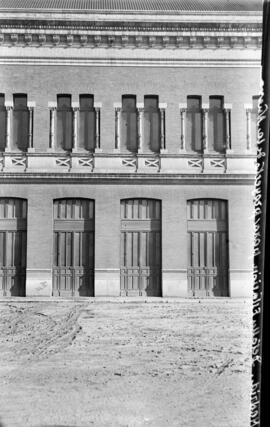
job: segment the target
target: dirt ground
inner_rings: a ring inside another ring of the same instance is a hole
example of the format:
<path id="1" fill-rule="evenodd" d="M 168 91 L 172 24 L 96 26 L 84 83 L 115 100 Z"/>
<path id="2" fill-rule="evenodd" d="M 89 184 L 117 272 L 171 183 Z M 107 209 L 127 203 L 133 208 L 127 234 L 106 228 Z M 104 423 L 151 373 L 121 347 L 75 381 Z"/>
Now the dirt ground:
<path id="1" fill-rule="evenodd" d="M 249 427 L 251 375 L 251 300 L 225 299 L 201 300 L 177 299 L 117 299 L 109 301 L 100 299 L 25 301 L 19 299 L 7 300 L 0 302 L 0 427 L 71 427 L 112 426 L 131 427 L 139 426 L 164 427 L 168 426 L 191 427 Z"/>

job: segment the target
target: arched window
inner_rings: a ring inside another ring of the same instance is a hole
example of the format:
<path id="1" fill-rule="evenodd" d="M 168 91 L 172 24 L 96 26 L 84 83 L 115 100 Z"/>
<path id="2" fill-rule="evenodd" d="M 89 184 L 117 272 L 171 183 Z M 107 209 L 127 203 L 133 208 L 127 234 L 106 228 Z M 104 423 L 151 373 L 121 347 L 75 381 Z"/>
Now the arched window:
<path id="1" fill-rule="evenodd" d="M 144 151 L 156 152 L 157 154 L 160 150 L 160 145 L 161 131 L 160 124 L 161 122 L 160 117 L 159 104 L 159 100 L 158 96 L 150 95 L 144 96 Z"/>
<path id="2" fill-rule="evenodd" d="M 22 151 L 26 151 L 28 147 L 29 129 L 29 111 L 27 105 L 27 94 L 14 94 L 13 97 L 14 108 L 13 113 L 13 142 L 14 148 Z"/>
<path id="3" fill-rule="evenodd" d="M 137 130 L 137 118 L 136 99 L 136 95 L 123 95 L 122 98 L 121 123 L 121 148 L 125 151 L 131 152 L 133 153 L 137 152 L 137 141 L 138 137 Z"/>
<path id="4" fill-rule="evenodd" d="M 72 119 L 73 115 L 71 105 L 71 95 L 57 95 L 57 148 L 62 149 L 67 151 L 71 151 L 72 147 L 73 126 Z"/>
<path id="5" fill-rule="evenodd" d="M 226 128 L 224 108 L 224 100 L 223 96 L 210 96 L 209 99 L 208 129 L 208 147 L 209 151 L 215 151 L 221 153 L 225 153 L 226 143 Z"/>
<path id="6" fill-rule="evenodd" d="M 96 114 L 94 106 L 94 96 L 85 94 L 80 96 L 79 120 L 79 148 L 88 150 L 89 151 L 94 151 L 95 147 L 96 127 Z"/>
<path id="7" fill-rule="evenodd" d="M 5 96 L 4 94 L 0 94 L 0 151 L 4 151 L 6 146 L 6 115 L 5 100 Z"/>
<path id="8" fill-rule="evenodd" d="M 187 151 L 192 151 L 200 153 L 202 152 L 202 117 L 201 100 L 201 96 L 188 96 L 187 99 L 186 123 L 186 145 Z"/>

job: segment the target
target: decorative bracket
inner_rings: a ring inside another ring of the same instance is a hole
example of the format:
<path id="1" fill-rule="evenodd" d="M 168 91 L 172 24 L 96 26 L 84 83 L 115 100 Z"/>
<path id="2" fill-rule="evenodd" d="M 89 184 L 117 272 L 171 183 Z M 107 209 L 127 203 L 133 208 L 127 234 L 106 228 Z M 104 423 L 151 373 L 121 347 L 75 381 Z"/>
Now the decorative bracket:
<path id="1" fill-rule="evenodd" d="M 81 35 L 80 38 L 80 43 L 83 47 L 84 46 L 87 44 L 88 40 L 88 39 L 87 35 Z"/>
<path id="2" fill-rule="evenodd" d="M 14 46 L 15 45 L 18 43 L 19 38 L 18 34 L 12 33 L 10 37 L 11 42 Z"/>
<path id="3" fill-rule="evenodd" d="M 60 42 L 60 36 L 55 34 L 52 36 L 52 40 L 54 45 L 58 45 Z"/>

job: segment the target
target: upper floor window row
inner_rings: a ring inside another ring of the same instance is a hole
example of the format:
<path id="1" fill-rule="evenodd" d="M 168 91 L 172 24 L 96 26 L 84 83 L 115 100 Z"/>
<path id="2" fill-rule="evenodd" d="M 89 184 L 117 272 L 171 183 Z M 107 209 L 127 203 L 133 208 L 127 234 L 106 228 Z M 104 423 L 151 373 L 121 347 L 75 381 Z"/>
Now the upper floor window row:
<path id="1" fill-rule="evenodd" d="M 115 147 L 117 151 L 134 153 L 147 152 L 158 153 L 165 149 L 165 118 L 166 104 L 160 104 L 158 95 L 144 95 L 144 103 L 138 103 L 136 95 L 127 94 L 122 96 L 122 102 L 115 105 Z M 101 104 L 95 102 L 93 94 L 80 94 L 78 103 L 72 102 L 71 94 L 58 94 L 54 103 L 50 103 L 50 148 L 54 151 L 82 151 L 93 152 L 100 149 L 100 112 Z M 181 138 L 181 147 L 182 151 L 198 153 L 207 152 L 214 152 L 223 153 L 231 147 L 231 116 L 230 107 L 224 103 L 224 96 L 210 96 L 208 105 L 202 104 L 202 97 L 198 95 L 188 95 L 185 104 L 180 104 Z M 13 103 L 5 103 L 5 94 L 0 94 L 0 151 L 26 151 L 33 148 L 33 111 L 34 103 L 29 102 L 25 93 L 13 94 Z M 247 119 L 247 148 L 251 148 L 256 143 L 257 130 L 258 96 L 252 96 L 252 104 L 246 105 Z"/>

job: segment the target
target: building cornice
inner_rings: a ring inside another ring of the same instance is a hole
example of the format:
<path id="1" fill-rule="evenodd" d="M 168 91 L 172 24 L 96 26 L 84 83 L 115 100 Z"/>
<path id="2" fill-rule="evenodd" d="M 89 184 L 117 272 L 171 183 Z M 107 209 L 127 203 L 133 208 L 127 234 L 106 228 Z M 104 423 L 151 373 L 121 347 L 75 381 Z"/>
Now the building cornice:
<path id="1" fill-rule="evenodd" d="M 17 11 L 13 14 L 7 13 L 1 14 L 0 25 L 0 43 L 5 45 L 12 46 L 16 45 L 37 47 L 41 46 L 86 47 L 114 47 L 121 48 L 130 47 L 135 48 L 146 47 L 162 49 L 170 47 L 175 48 L 188 48 L 192 47 L 205 48 L 233 48 L 238 47 L 256 49 L 261 47 L 262 23 L 261 13 L 250 15 L 234 14 L 225 19 L 221 12 L 210 16 L 198 13 L 180 14 L 175 14 L 167 20 L 164 14 L 155 14 L 153 19 L 149 19 L 149 16 L 140 16 L 136 18 L 134 14 L 127 16 L 106 14 L 82 15 L 70 12 L 66 14 L 57 12 L 21 13 Z"/>
<path id="2" fill-rule="evenodd" d="M 262 33 L 261 14 L 249 15 L 237 14 L 230 16 L 230 20 L 224 19 L 224 15 L 216 14 L 215 18 L 199 14 L 186 14 L 172 15 L 170 19 L 166 20 L 163 15 L 155 15 L 155 20 L 150 20 L 149 16 L 119 15 L 103 14 L 59 13 L 55 11 L 51 13 L 21 13 L 17 11 L 13 14 L 8 13 L 0 18 L 0 64 L 32 65 L 125 66 L 156 66 L 173 67 L 197 66 L 256 67 L 260 66 L 260 55 L 262 40 Z"/>

